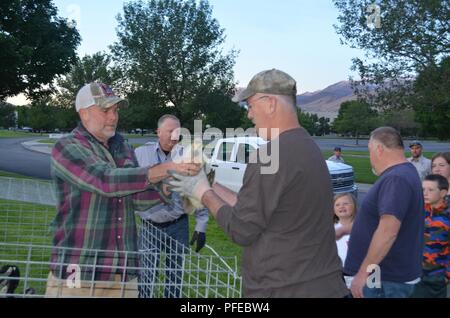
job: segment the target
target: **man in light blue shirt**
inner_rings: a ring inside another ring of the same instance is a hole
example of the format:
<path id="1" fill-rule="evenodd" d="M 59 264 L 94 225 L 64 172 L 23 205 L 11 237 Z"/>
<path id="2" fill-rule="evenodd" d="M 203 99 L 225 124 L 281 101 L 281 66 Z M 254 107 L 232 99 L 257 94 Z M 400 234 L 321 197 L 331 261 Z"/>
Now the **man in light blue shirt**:
<path id="1" fill-rule="evenodd" d="M 345 162 L 342 156 L 342 152 L 341 147 L 335 147 L 334 150 L 334 155 L 328 158 L 329 161 L 333 161 L 339 163 L 345 163 Z"/>
<path id="2" fill-rule="evenodd" d="M 139 216 L 143 219 L 142 248 L 150 252 L 149 264 L 144 264 L 144 267 L 159 268 L 159 259 L 162 252 L 166 252 L 166 277 L 164 297 L 171 298 L 179 298 L 181 291 L 182 265 L 183 261 L 182 256 L 188 245 L 189 237 L 188 216 L 184 210 L 181 196 L 177 193 L 171 193 L 170 198 L 171 203 L 161 203 L 144 212 L 139 212 Z M 135 151 L 139 166 L 152 166 L 170 161 L 176 156 L 182 154 L 183 148 L 178 143 L 178 135 L 177 131 L 180 127 L 180 122 L 178 118 L 172 115 L 164 115 L 158 121 L 158 142 L 149 142 L 142 146 L 138 147 Z M 205 234 L 208 220 L 208 209 L 200 209 L 195 212 L 196 224 L 191 243 L 197 242 L 196 247 L 196 253 L 205 245 L 206 238 Z M 147 276 L 141 290 L 146 297 L 153 296 L 152 286 L 147 285 L 149 280 L 154 281 L 155 277 L 159 277 L 157 272 Z M 165 232 L 168 237 L 162 236 L 160 231 Z"/>
<path id="3" fill-rule="evenodd" d="M 423 148 L 423 147 L 420 141 L 415 140 L 411 142 L 410 141 L 409 147 L 411 151 L 411 157 L 406 159 L 414 165 L 418 173 L 421 180 L 422 182 L 426 176 L 430 174 L 431 174 L 431 160 L 423 156 L 422 152 Z"/>

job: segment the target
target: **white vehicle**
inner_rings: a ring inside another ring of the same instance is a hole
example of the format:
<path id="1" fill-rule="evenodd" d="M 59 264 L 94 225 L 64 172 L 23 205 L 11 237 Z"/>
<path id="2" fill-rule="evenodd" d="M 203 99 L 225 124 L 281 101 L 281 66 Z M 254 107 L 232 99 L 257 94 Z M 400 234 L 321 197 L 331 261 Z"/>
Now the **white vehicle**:
<path id="1" fill-rule="evenodd" d="M 242 186 L 244 173 L 249 159 L 249 154 L 267 142 L 259 137 L 237 137 L 229 138 L 219 139 L 215 145 L 211 153 L 211 158 L 208 160 L 206 169 L 208 173 L 211 169 L 215 169 L 215 180 L 233 191 L 238 192 Z M 327 165 L 332 182 L 334 194 L 340 193 L 349 192 L 357 196 L 357 187 L 354 181 L 354 172 L 352 167 L 342 163 L 338 163 L 326 160 Z"/>

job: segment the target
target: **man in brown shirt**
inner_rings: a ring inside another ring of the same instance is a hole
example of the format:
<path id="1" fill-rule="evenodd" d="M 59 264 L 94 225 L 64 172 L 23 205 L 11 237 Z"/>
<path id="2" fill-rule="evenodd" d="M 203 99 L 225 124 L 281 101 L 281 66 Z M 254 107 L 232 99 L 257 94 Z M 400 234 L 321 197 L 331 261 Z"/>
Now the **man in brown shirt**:
<path id="1" fill-rule="evenodd" d="M 242 246 L 244 251 L 242 267 L 244 297 L 342 297 L 349 294 L 342 279 L 342 269 L 337 253 L 332 217 L 332 189 L 327 167 L 319 149 L 305 129 L 299 126 L 295 101 L 296 95 L 296 81 L 287 74 L 278 70 L 272 69 L 258 74 L 251 80 L 247 88 L 232 99 L 236 102 L 246 101 L 248 108 L 248 117 L 254 124 L 259 135 L 270 142 L 259 149 L 247 166 L 242 187 L 238 194 L 216 183 L 211 189 L 203 172 L 196 176 L 186 177 L 175 173 L 171 184 L 174 190 L 199 199 L 210 211 L 220 226 L 235 243 Z M 278 160 L 277 171 L 270 171 L 260 158 L 262 154 L 268 154 L 272 160 Z"/>

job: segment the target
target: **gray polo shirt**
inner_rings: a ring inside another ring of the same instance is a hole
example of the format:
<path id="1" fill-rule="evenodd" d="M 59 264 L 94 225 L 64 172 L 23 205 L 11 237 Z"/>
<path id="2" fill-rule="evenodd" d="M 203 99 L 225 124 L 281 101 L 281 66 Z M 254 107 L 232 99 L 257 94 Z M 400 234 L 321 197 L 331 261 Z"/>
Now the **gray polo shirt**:
<path id="1" fill-rule="evenodd" d="M 431 160 L 426 158 L 422 155 L 419 158 L 415 159 L 412 157 L 406 159 L 413 164 L 417 171 L 419 175 L 421 182 L 427 175 L 431 174 Z"/>
<path id="2" fill-rule="evenodd" d="M 161 203 L 144 212 L 139 212 L 141 218 L 150 220 L 157 223 L 162 223 L 175 220 L 185 213 L 182 203 L 182 199 L 178 193 L 172 193 L 170 197 L 173 203 L 174 204 L 169 204 Z M 172 160 L 172 156 L 176 154 L 181 155 L 183 150 L 181 146 L 177 145 L 173 148 L 172 152 L 166 155 L 160 148 L 159 142 L 149 142 L 144 145 L 136 148 L 135 153 L 140 167 L 141 166 L 152 166 Z M 195 212 L 196 222 L 195 231 L 206 232 L 206 229 L 208 221 L 208 209 L 200 209 Z"/>

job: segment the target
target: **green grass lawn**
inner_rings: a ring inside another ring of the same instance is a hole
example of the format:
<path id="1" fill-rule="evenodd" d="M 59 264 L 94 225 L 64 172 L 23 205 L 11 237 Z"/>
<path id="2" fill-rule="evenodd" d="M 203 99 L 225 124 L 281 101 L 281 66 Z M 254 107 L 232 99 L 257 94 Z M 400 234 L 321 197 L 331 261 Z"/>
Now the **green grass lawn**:
<path id="1" fill-rule="evenodd" d="M 238 266 L 238 271 L 240 274 L 240 268 L 242 253 L 242 248 L 231 241 L 225 234 L 221 228 L 217 224 L 214 218 L 210 214 L 206 235 L 206 243 L 210 246 L 220 255 L 227 258 L 231 258 L 236 257 Z M 195 225 L 196 224 L 194 216 L 190 216 L 189 222 L 190 232 L 190 236 L 191 238 L 194 231 Z M 200 251 L 200 254 L 205 255 L 211 255 L 206 248 L 205 248 Z M 196 244 L 195 242 L 192 248 L 195 248 Z M 232 264 L 228 264 L 233 268 Z"/>
<path id="2" fill-rule="evenodd" d="M 369 156 L 369 152 L 347 152 L 347 150 L 343 156 L 345 160 L 345 163 L 353 167 L 355 175 L 355 181 L 359 183 L 364 183 L 373 184 L 378 178 L 372 173 Z M 322 154 L 325 159 L 327 159 L 334 153 L 331 151 L 323 151 Z"/>
<path id="3" fill-rule="evenodd" d="M 23 179 L 36 179 L 34 178 L 17 174 L 10 172 L 8 172 L 0 170 L 0 177 L 7 177 Z"/>
<path id="4" fill-rule="evenodd" d="M 50 144 L 54 144 L 58 141 L 55 139 L 40 139 L 42 140 L 37 140 L 37 142 L 41 143 Z"/>
<path id="5" fill-rule="evenodd" d="M 46 280 L 48 274 L 53 232 L 50 230 L 50 225 L 56 214 L 55 207 L 0 199 L 0 267 L 7 264 L 18 265 L 22 279 L 15 293 L 22 293 L 24 289 L 31 286 L 35 289 L 37 295 L 44 295 Z M 213 218 L 210 218 L 207 230 L 206 241 L 226 262 L 234 271 L 236 267 L 240 274 L 241 248 L 231 242 L 217 225 Z M 213 256 L 215 265 L 219 265 L 223 272 L 214 280 L 226 285 L 219 292 L 226 295 L 227 290 L 226 286 L 227 282 L 226 268 L 210 250 L 203 248 L 199 254 L 203 256 Z M 196 263 L 196 258 L 192 257 L 191 265 L 200 266 L 202 270 L 185 276 L 200 280 L 203 285 L 198 287 L 203 290 L 208 281 L 205 275 L 206 265 L 205 260 L 210 258 L 202 258 Z M 194 230 L 195 217 L 190 216 L 190 238 Z"/>
<path id="6" fill-rule="evenodd" d="M 345 163 L 353 167 L 355 174 L 355 178 L 356 182 L 361 183 L 374 184 L 378 177 L 373 174 L 371 168 L 369 156 L 369 151 L 345 151 L 341 154 L 344 157 Z M 326 159 L 333 155 L 333 151 L 322 151 L 322 156 Z M 423 155 L 428 158 L 431 158 L 434 153 L 432 152 L 423 152 Z M 410 156 L 410 152 L 405 152 L 405 156 L 408 157 Z"/>
<path id="7" fill-rule="evenodd" d="M 38 133 L 33 133 L 17 131 L 1 130 L 0 131 L 0 138 L 4 138 L 23 137 L 29 137 L 38 136 L 42 136 L 42 134 Z"/>
<path id="8" fill-rule="evenodd" d="M 345 150 L 341 153 L 345 160 L 349 155 L 352 156 L 364 156 L 368 158 L 369 156 L 369 152 L 368 150 L 362 151 L 355 151 Z M 325 151 L 322 151 L 324 157 L 327 156 L 326 158 L 331 157 L 329 156 L 333 155 L 333 151 L 329 150 Z M 422 154 L 426 157 L 430 159 L 433 156 L 435 152 L 428 152 L 424 151 Z M 406 151 L 405 154 L 406 157 L 410 157 L 411 155 L 409 151 Z"/>
<path id="9" fill-rule="evenodd" d="M 149 139 L 151 137 L 157 137 L 157 135 L 152 133 L 153 134 L 146 134 L 143 136 L 139 134 L 132 134 L 124 133 L 126 134 L 121 133 L 121 134 L 123 137 L 128 139 L 133 138 L 138 138 Z"/>
<path id="10" fill-rule="evenodd" d="M 21 280 L 15 293 L 21 293 L 28 287 L 35 288 L 37 296 L 45 294 L 45 283 L 49 270 L 48 263 L 51 251 L 50 247 L 52 238 L 49 226 L 55 215 L 55 207 L 0 199 L 0 266 L 7 265 L 15 265 L 19 268 Z"/>

